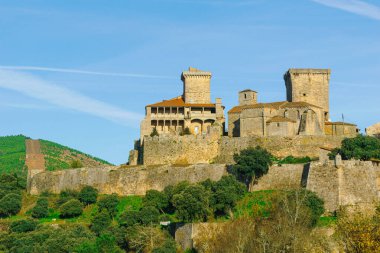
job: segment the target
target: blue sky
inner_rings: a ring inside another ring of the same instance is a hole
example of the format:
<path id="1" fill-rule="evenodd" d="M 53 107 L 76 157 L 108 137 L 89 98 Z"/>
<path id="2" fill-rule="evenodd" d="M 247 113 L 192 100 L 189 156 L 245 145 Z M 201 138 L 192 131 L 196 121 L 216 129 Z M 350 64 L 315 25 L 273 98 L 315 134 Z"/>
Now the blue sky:
<path id="1" fill-rule="evenodd" d="M 86 152 L 117 164 L 126 162 L 134 140 L 139 137 L 139 121 L 144 116 L 144 105 L 181 95 L 182 91 L 180 76 L 181 72 L 191 66 L 212 72 L 212 98 L 221 97 L 227 110 L 237 104 L 237 91 L 247 88 L 259 91 L 259 101 L 265 102 L 285 100 L 285 87 L 282 77 L 288 68 L 331 68 L 330 107 L 332 120 L 340 120 L 343 112 L 346 121 L 356 123 L 364 131 L 365 127 L 380 121 L 380 1 L 338 0 L 177 0 L 69 0 L 61 1 L 23 0 L 0 1 L 0 135 L 23 134 L 31 137 L 51 140 Z"/>

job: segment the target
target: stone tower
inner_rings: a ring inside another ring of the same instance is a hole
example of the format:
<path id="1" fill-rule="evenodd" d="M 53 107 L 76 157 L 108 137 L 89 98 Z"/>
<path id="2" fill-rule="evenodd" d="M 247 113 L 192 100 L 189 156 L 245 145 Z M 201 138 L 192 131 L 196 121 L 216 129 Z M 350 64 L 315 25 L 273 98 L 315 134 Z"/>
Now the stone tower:
<path id="1" fill-rule="evenodd" d="M 210 72 L 203 71 L 190 67 L 188 71 L 183 71 L 181 78 L 183 82 L 183 98 L 185 103 L 194 104 L 211 104 L 210 90 L 210 86 L 211 74 Z"/>
<path id="2" fill-rule="evenodd" d="M 323 108 L 324 116 L 324 120 L 327 121 L 329 120 L 329 91 L 330 69 L 289 69 L 284 76 L 287 94 L 287 101 L 292 102 L 306 102 Z"/>
<path id="3" fill-rule="evenodd" d="M 245 89 L 247 90 L 240 91 L 239 94 L 239 106 L 250 105 L 256 104 L 257 102 L 257 92 L 249 89 Z"/>

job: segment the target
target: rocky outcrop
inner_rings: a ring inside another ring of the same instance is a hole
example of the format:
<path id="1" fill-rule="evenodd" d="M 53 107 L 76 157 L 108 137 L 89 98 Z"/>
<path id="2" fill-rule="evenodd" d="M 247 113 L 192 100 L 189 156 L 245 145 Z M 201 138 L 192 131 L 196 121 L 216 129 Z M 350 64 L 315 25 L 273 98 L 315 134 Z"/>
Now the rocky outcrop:
<path id="1" fill-rule="evenodd" d="M 158 166 L 114 167 L 88 168 L 72 169 L 57 171 L 47 171 L 36 174 L 30 180 L 28 191 L 31 194 L 39 194 L 45 191 L 53 193 L 58 193 L 65 189 L 79 190 L 84 186 L 89 185 L 98 189 L 100 194 L 109 194 L 116 193 L 120 195 L 144 195 L 147 191 L 152 189 L 162 191 L 166 186 L 176 184 L 182 181 L 188 181 L 192 183 L 200 182 L 209 179 L 216 181 L 227 173 L 225 164 L 196 164 L 188 166 L 176 166 L 164 165 Z"/>

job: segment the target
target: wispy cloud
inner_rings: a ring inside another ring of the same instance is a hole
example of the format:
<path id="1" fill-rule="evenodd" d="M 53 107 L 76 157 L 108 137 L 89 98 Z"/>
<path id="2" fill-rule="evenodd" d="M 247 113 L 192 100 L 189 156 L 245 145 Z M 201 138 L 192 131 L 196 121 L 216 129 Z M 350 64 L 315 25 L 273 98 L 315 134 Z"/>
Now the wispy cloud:
<path id="1" fill-rule="evenodd" d="M 37 71 L 56 72 L 67 73 L 80 74 L 91 75 L 110 76 L 119 77 L 123 77 L 144 78 L 165 79 L 176 79 L 176 77 L 159 75 L 136 74 L 134 73 L 122 73 L 106 72 L 90 71 L 74 69 L 58 68 L 45 67 L 35 66 L 1 66 L 0 64 L 0 69 L 9 70 L 16 70 Z"/>
<path id="2" fill-rule="evenodd" d="M 42 100 L 57 106 L 92 115 L 124 125 L 136 126 L 138 122 L 143 116 L 139 114 L 127 111 L 118 107 L 106 103 L 86 96 L 74 91 L 53 84 L 29 74 L 21 73 L 16 71 L 4 70 L 0 70 L 0 88 L 3 88 L 15 91 L 36 99 Z"/>
<path id="3" fill-rule="evenodd" d="M 340 9 L 349 12 L 368 17 L 376 20 L 380 20 L 380 7 L 363 1 L 357 0 L 311 0 L 314 2 L 325 5 L 330 7 Z"/>

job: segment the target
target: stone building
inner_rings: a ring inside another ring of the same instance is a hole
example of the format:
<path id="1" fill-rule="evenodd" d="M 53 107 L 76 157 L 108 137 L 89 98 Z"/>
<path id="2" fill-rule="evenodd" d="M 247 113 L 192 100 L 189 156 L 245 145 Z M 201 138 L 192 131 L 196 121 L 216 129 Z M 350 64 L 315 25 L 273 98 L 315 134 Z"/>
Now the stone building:
<path id="1" fill-rule="evenodd" d="M 188 71 L 183 71 L 181 78 L 183 85 L 183 94 L 175 98 L 148 105 L 146 107 L 146 115 L 144 119 L 141 123 L 141 140 L 152 133 L 153 129 L 156 128 L 159 134 L 166 133 L 181 134 L 187 127 L 193 135 L 207 134 L 214 123 L 218 123 L 224 132 L 224 125 L 225 121 L 224 114 L 224 107 L 220 98 L 216 99 L 215 103 L 211 103 L 211 94 L 210 89 L 211 73 L 190 67 Z"/>
<path id="2" fill-rule="evenodd" d="M 377 123 L 373 125 L 366 128 L 366 133 L 367 135 L 376 137 L 380 138 L 380 122 L 378 123 Z"/>
<path id="3" fill-rule="evenodd" d="M 347 123 L 337 122 L 330 122 L 329 117 L 329 91 L 330 69 L 290 69 L 284 74 L 284 79 L 286 87 L 286 101 L 267 103 L 258 103 L 257 98 L 258 93 L 250 89 L 239 92 L 239 105 L 232 108 L 228 113 L 228 129 L 230 137 L 265 136 L 282 136 L 311 135 L 353 135 L 357 134 L 357 130 L 356 125 Z"/>

